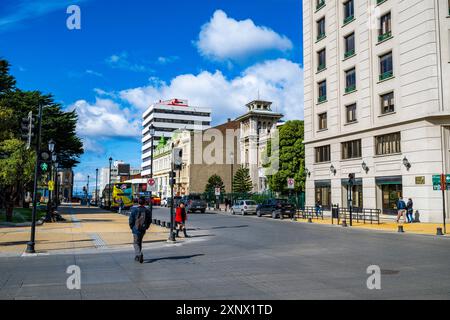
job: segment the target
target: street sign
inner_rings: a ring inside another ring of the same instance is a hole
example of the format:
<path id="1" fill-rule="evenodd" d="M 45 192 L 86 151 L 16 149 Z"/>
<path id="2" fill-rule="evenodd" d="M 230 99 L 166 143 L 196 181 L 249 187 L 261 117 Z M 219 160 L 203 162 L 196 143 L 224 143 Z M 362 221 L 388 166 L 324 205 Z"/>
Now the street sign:
<path id="1" fill-rule="evenodd" d="M 446 175 L 444 175 L 445 177 L 445 186 L 441 183 L 443 182 L 441 178 L 442 175 L 433 175 L 432 179 L 433 185 L 433 190 L 437 191 L 442 190 L 450 190 L 450 174 Z"/>
<path id="2" fill-rule="evenodd" d="M 220 196 L 221 194 L 221 188 L 215 188 L 215 194 L 216 196 Z"/>
<path id="3" fill-rule="evenodd" d="M 149 178 L 147 184 L 148 182 L 149 187 L 148 187 L 147 191 L 155 192 L 159 191 L 157 189 L 156 180 L 152 178 Z"/>
<path id="4" fill-rule="evenodd" d="M 48 181 L 48 190 L 50 191 L 54 191 L 54 181 Z"/>
<path id="5" fill-rule="evenodd" d="M 288 189 L 294 189 L 295 187 L 295 180 L 293 178 L 289 178 L 287 179 Z"/>

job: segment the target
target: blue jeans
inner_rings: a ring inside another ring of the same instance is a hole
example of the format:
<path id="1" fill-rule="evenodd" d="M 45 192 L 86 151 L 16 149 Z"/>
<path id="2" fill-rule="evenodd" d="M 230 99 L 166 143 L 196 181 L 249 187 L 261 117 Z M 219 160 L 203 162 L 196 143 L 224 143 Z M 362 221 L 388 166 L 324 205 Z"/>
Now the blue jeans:
<path id="1" fill-rule="evenodd" d="M 413 213 L 411 212 L 407 212 L 407 214 L 406 214 L 408 222 L 410 223 L 414 222 Z"/>

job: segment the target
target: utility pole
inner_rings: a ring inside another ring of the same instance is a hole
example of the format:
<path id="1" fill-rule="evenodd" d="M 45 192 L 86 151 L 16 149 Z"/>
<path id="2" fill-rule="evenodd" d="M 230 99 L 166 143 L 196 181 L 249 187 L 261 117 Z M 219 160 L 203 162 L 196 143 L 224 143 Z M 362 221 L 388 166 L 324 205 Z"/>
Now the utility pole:
<path id="1" fill-rule="evenodd" d="M 95 195 L 95 204 L 98 208 L 98 191 L 99 193 L 98 186 L 98 170 L 99 170 L 97 167 L 96 172 L 96 180 Z"/>
<path id="2" fill-rule="evenodd" d="M 109 186 L 108 191 L 109 189 L 108 196 L 108 208 L 110 211 L 111 207 L 111 197 L 112 189 L 111 180 L 112 160 L 113 160 L 111 156 L 109 159 Z"/>
<path id="3" fill-rule="evenodd" d="M 38 121 L 38 128 L 36 146 L 36 157 L 34 177 L 33 201 L 32 216 L 31 233 L 30 240 L 27 245 L 26 253 L 35 253 L 35 234 L 36 224 L 37 202 L 37 195 L 38 177 L 38 173 L 40 150 L 41 137 L 42 117 L 42 104 L 39 104 Z"/>
<path id="4" fill-rule="evenodd" d="M 171 242 L 175 242 L 176 240 L 174 229 L 174 222 L 175 224 L 174 217 L 174 205 L 175 207 L 174 198 L 174 181 L 175 177 L 174 166 L 174 145 L 172 142 L 172 153 L 170 177 L 171 198 L 170 217 L 170 230 L 169 241 Z"/>

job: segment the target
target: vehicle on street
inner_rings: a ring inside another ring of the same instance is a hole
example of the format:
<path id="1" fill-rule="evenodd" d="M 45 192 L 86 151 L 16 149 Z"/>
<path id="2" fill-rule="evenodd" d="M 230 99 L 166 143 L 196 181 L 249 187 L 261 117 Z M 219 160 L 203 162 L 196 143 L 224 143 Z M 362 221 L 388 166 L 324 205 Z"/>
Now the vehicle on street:
<path id="1" fill-rule="evenodd" d="M 168 201 L 170 201 L 169 198 L 165 197 L 161 200 L 161 206 L 163 207 L 167 207 L 168 205 Z"/>
<path id="2" fill-rule="evenodd" d="M 295 216 L 296 210 L 295 206 L 291 204 L 285 199 L 268 199 L 258 206 L 256 213 L 257 216 L 260 217 L 264 215 L 270 215 L 274 219 L 278 218 L 282 219 L 286 216 L 292 219 Z"/>
<path id="3" fill-rule="evenodd" d="M 192 195 L 183 196 L 180 201 L 185 204 L 186 210 L 188 213 L 193 212 L 200 211 L 201 213 L 205 213 L 206 211 L 207 205 L 206 201 L 202 199 L 200 195 L 190 194 Z M 174 203 L 177 205 L 177 202 Z"/>
<path id="4" fill-rule="evenodd" d="M 152 201 L 152 205 L 157 206 L 161 206 L 161 198 L 157 196 L 152 196 L 151 203 Z"/>
<path id="5" fill-rule="evenodd" d="M 245 215 L 252 214 L 256 214 L 257 208 L 258 206 L 256 202 L 252 200 L 237 200 L 231 209 L 231 214 L 238 214 Z"/>

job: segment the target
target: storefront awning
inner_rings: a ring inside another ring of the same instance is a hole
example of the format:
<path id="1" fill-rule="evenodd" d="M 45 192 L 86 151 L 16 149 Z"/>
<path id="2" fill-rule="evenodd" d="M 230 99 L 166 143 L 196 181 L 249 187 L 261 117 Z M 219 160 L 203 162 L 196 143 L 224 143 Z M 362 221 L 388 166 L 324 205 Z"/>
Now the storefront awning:
<path id="1" fill-rule="evenodd" d="M 362 182 L 362 178 L 356 178 L 354 181 L 353 185 L 360 185 L 364 184 Z M 343 179 L 342 178 L 341 183 L 343 186 L 347 186 L 349 181 L 349 179 Z"/>
<path id="2" fill-rule="evenodd" d="M 388 177 L 376 177 L 376 184 L 379 185 L 395 185 L 402 184 L 402 176 L 390 176 Z"/>
<path id="3" fill-rule="evenodd" d="M 331 180 L 317 180 L 313 183 L 315 183 L 315 187 L 331 187 Z"/>

